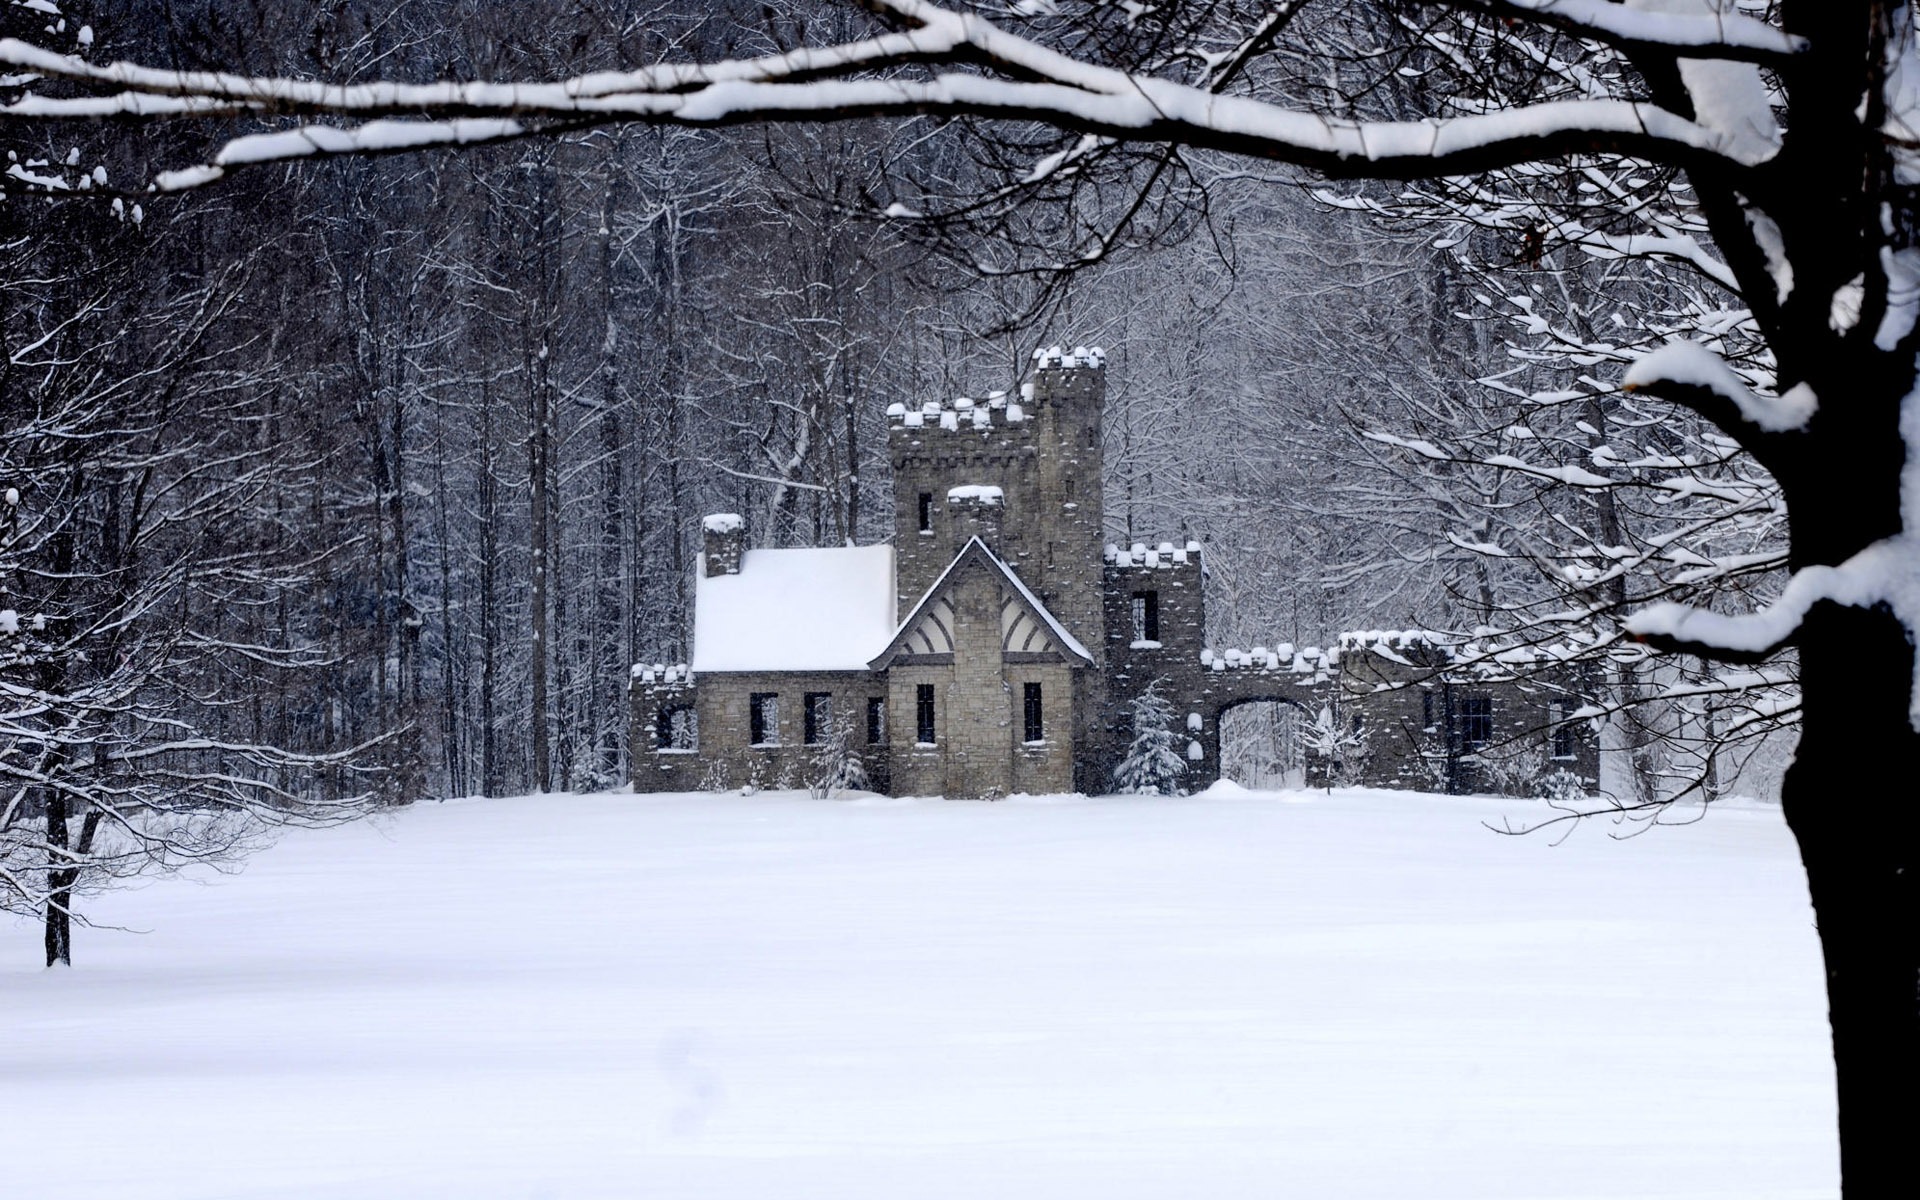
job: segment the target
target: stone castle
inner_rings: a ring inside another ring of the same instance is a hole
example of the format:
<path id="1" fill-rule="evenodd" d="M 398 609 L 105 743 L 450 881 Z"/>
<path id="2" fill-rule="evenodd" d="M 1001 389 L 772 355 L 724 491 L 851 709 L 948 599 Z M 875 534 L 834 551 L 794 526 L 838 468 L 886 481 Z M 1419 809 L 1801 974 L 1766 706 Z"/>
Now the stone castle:
<path id="1" fill-rule="evenodd" d="M 746 523 L 731 513 L 707 517 L 696 581 L 692 662 L 636 665 L 631 683 L 633 787 L 641 792 L 808 784 L 827 760 L 857 756 L 874 791 L 983 799 L 1017 793 L 1104 792 L 1132 737 L 1133 702 L 1149 685 L 1172 703 L 1190 791 L 1219 778 L 1221 716 L 1236 705 L 1273 700 L 1299 709 L 1308 731 L 1307 783 L 1345 782 L 1449 791 L 1516 790 L 1554 768 L 1594 781 L 1598 749 L 1569 672 L 1521 670 L 1555 649 L 1480 646 L 1419 632 L 1345 634 L 1334 646 L 1214 651 L 1207 637 L 1200 544 L 1105 545 L 1102 534 L 1104 355 L 1098 348 L 1037 351 L 1034 378 L 1017 393 L 888 408 L 894 489 L 894 537 L 882 545 L 816 549 L 749 549 Z"/>

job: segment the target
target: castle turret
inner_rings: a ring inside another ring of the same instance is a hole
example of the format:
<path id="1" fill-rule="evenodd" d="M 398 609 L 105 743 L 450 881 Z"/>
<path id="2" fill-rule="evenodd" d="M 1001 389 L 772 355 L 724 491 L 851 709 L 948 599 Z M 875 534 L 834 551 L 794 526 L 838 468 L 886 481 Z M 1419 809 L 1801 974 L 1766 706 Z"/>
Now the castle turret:
<path id="1" fill-rule="evenodd" d="M 890 453 L 895 478 L 897 579 L 901 612 L 912 606 L 978 530 L 997 522 L 997 539 L 988 543 L 1079 640 L 1099 653 L 1105 642 L 1101 610 L 1101 411 L 1104 398 L 1104 353 L 1098 349 L 1056 347 L 1035 353 L 1036 376 L 1016 397 L 1002 393 L 889 407 Z M 990 517 L 971 489 L 998 489 L 1000 500 Z"/>
<path id="2" fill-rule="evenodd" d="M 1085 645 L 1105 647 L 1102 596 L 1103 544 L 1103 411 L 1105 395 L 1104 350 L 1079 346 L 1068 352 L 1057 346 L 1036 352 L 1037 373 L 1030 387 L 1032 413 L 1037 425 L 1036 441 L 1048 448 L 1037 460 L 1036 539 L 1044 567 L 1038 579 L 1030 582 L 1046 605 Z"/>

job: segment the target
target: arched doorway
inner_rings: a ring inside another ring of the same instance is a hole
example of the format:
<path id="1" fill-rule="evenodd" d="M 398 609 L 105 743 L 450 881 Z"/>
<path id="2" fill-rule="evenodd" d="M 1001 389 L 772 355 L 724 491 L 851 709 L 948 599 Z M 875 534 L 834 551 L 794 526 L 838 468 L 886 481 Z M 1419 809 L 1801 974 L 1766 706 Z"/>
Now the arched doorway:
<path id="1" fill-rule="evenodd" d="M 1297 789 L 1305 786 L 1306 754 L 1305 733 L 1312 720 L 1298 700 L 1263 697 L 1240 700 L 1223 707 L 1219 715 L 1220 776 L 1253 790 Z"/>

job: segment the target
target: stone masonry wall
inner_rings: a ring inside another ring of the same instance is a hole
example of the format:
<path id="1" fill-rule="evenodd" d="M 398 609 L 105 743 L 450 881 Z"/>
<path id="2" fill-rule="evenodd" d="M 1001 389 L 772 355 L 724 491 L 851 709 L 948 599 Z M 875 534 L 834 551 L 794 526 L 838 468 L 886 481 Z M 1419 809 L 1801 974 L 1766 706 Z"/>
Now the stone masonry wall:
<path id="1" fill-rule="evenodd" d="M 821 747 L 804 743 L 804 696 L 818 691 L 832 695 L 833 720 L 849 722 L 852 746 L 868 772 L 873 790 L 890 790 L 891 744 L 867 744 L 867 699 L 889 695 L 885 673 L 853 672 L 811 673 L 792 672 L 712 673 L 700 675 L 691 687 L 674 692 L 657 687 L 635 688 L 634 728 L 649 740 L 632 751 L 636 791 L 696 790 L 704 786 L 738 788 L 752 783 L 762 787 L 807 787 Z M 652 716 L 664 702 L 679 703 L 691 691 L 698 716 L 699 751 L 692 754 L 659 749 Z M 778 743 L 750 746 L 750 696 L 759 691 L 778 695 Z M 901 728 L 890 703 L 887 724 L 891 736 Z"/>
<path id="2" fill-rule="evenodd" d="M 1499 655 L 1464 667 L 1424 646 L 1395 644 L 1390 637 L 1347 635 L 1341 654 L 1343 710 L 1361 718 L 1369 732 L 1365 781 L 1371 785 L 1464 793 L 1491 792 L 1518 793 L 1537 790 L 1541 776 L 1563 770 L 1594 786 L 1598 784 L 1598 737 L 1588 720 L 1569 722 L 1573 755 L 1555 757 L 1553 735 L 1567 706 L 1584 705 L 1586 688 L 1579 669 L 1532 662 L 1499 663 Z M 1477 752 L 1462 743 L 1468 702 L 1478 699 L 1488 703 L 1491 729 L 1486 747 Z"/>
<path id="3" fill-rule="evenodd" d="M 1160 680 L 1159 693 L 1173 704 L 1184 736 L 1186 714 L 1197 704 L 1206 684 L 1199 654 L 1206 644 L 1202 557 L 1197 543 L 1177 550 L 1169 543 L 1161 550 L 1110 550 L 1105 556 L 1102 581 L 1104 641 L 1108 685 L 1105 706 L 1092 743 L 1085 752 L 1099 777 L 1098 790 L 1110 789 L 1112 772 L 1125 753 L 1131 738 L 1131 703 L 1150 685 Z M 1138 637 L 1134 622 L 1134 595 L 1150 591 L 1158 600 L 1158 638 L 1152 642 Z"/>

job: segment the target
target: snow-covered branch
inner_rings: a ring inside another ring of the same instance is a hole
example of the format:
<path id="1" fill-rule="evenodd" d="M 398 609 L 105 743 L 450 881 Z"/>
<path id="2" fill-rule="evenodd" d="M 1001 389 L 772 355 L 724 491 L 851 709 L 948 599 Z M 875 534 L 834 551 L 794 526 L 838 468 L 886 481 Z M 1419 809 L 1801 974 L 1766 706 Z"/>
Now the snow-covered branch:
<path id="1" fill-rule="evenodd" d="M 1740 422 L 1766 433 L 1802 432 L 1818 408 L 1818 399 L 1809 386 L 1801 382 L 1777 396 L 1763 396 L 1753 391 L 1719 355 L 1696 343 L 1675 341 L 1643 357 L 1626 372 L 1621 384 L 1628 391 L 1643 391 L 1685 404 L 1703 414 L 1734 436 L 1739 436 Z M 1727 418 L 1737 415 L 1737 422 Z"/>
<path id="2" fill-rule="evenodd" d="M 239 107 L 261 114 L 367 120 L 353 130 L 311 123 L 291 131 L 232 139 L 202 166 L 165 173 L 163 185 L 177 189 L 208 182 L 226 167 L 337 153 L 372 153 L 500 138 L 512 122 L 634 122 L 706 126 L 915 115 L 972 116 L 1039 121 L 1084 134 L 1193 145 L 1306 166 L 1337 176 L 1390 178 L 1462 174 L 1577 153 L 1621 153 L 1679 165 L 1713 163 L 1731 171 L 1763 161 L 1772 148 L 1641 100 L 1568 99 L 1427 119 L 1366 121 L 1216 91 L 1216 78 L 1195 83 L 1083 61 L 969 14 L 916 0 L 874 0 L 908 30 L 772 56 L 515 83 L 355 84 L 158 69 L 127 63 L 96 65 L 16 40 L 0 41 L 0 62 L 76 83 L 119 90 L 102 97 L 25 96 L 0 111 L 17 118 L 91 118 L 106 110 L 148 116 Z M 1635 13 L 1611 4 L 1507 4 L 1494 7 L 1640 41 L 1740 56 L 1791 54 L 1798 43 L 1757 21 Z M 170 101 L 148 106 L 141 96 Z"/>

